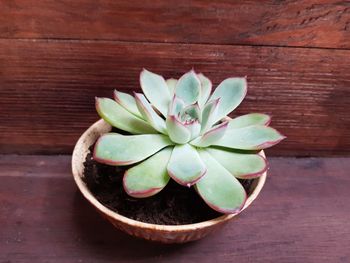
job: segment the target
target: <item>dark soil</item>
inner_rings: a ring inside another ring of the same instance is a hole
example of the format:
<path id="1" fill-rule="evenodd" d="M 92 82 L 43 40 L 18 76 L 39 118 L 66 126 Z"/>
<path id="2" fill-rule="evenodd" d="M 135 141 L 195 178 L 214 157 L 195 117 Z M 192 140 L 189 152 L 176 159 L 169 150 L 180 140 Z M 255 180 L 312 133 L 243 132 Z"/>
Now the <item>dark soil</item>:
<path id="1" fill-rule="evenodd" d="M 163 190 L 154 196 L 146 198 L 134 198 L 127 195 L 124 190 L 122 184 L 122 180 L 124 172 L 128 167 L 118 167 L 101 164 L 92 159 L 91 151 L 94 146 L 90 146 L 90 152 L 86 158 L 84 165 L 84 180 L 90 190 L 99 201 L 107 207 L 116 212 L 122 215 L 132 219 L 148 223 L 167 225 L 176 225 L 196 223 L 212 219 L 222 215 L 208 207 L 195 191 L 193 187 L 189 188 L 182 186 L 171 180 Z M 251 180 L 241 180 L 242 183 L 246 190 L 250 188 Z"/>

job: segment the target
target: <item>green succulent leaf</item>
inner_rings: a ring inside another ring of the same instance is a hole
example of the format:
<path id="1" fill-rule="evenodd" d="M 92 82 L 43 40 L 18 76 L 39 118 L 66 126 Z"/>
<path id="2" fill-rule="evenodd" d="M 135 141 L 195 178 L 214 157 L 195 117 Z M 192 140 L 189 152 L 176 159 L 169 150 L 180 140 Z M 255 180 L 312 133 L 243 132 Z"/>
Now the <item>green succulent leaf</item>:
<path id="1" fill-rule="evenodd" d="M 143 120 L 139 118 L 132 114 L 121 106 L 115 101 L 111 99 L 107 98 L 96 98 L 96 109 L 100 117 L 112 126 L 120 129 L 134 134 L 157 133 L 157 131 L 147 123 Z"/>
<path id="2" fill-rule="evenodd" d="M 201 73 L 197 74 L 197 76 L 199 78 L 201 85 L 201 94 L 198 100 L 199 107 L 202 108 L 206 103 L 211 93 L 212 88 L 212 84 L 210 80 L 205 76 Z"/>
<path id="3" fill-rule="evenodd" d="M 109 133 L 101 136 L 98 140 L 95 145 L 94 152 L 94 158 L 96 161 L 110 165 L 114 165 L 119 166 L 132 164 L 143 160 L 157 152 L 165 147 L 173 144 L 167 136 L 159 134 L 131 135 L 126 135 L 126 136 L 115 133 Z"/>
<path id="4" fill-rule="evenodd" d="M 175 92 L 175 88 L 178 80 L 173 78 L 169 78 L 171 79 L 167 79 L 166 82 L 168 86 L 170 93 L 171 96 L 174 96 Z"/>
<path id="5" fill-rule="evenodd" d="M 221 139 L 214 143 L 214 145 L 243 150 L 259 150 L 263 149 L 268 148 L 276 144 L 285 138 L 285 136 L 281 135 L 278 131 L 270 127 L 263 126 L 259 125 L 253 125 L 255 126 L 250 126 L 237 129 L 227 129 L 226 133 Z"/>
<path id="6" fill-rule="evenodd" d="M 143 118 L 137 107 L 134 97 L 129 94 L 115 90 L 114 91 L 114 100 L 119 104 L 125 109 L 136 116 L 140 118 Z"/>
<path id="7" fill-rule="evenodd" d="M 235 118 L 229 121 L 229 129 L 237 128 L 241 128 L 254 125 L 259 125 L 268 126 L 271 120 L 271 118 L 269 115 L 258 113 L 252 113 L 244 115 Z"/>
<path id="8" fill-rule="evenodd" d="M 220 99 L 216 99 L 216 100 L 209 101 L 204 107 L 202 113 L 201 132 L 201 134 L 205 133 L 208 130 L 214 125 L 217 119 L 218 118 L 216 118 L 220 102 Z"/>
<path id="9" fill-rule="evenodd" d="M 205 150 L 225 168 L 234 176 L 238 178 L 247 179 L 255 178 L 261 176 L 268 168 L 266 159 L 259 154 L 249 154 L 234 152 L 229 150 L 219 149 L 210 147 Z"/>
<path id="10" fill-rule="evenodd" d="M 199 156 L 197 150 L 192 146 L 188 144 L 181 145 L 176 145 L 174 148 L 169 161 L 167 169 L 170 177 L 180 184 L 189 187 L 200 180 L 206 172 L 206 167 L 205 165 Z"/>
<path id="11" fill-rule="evenodd" d="M 139 93 L 135 93 L 135 98 L 138 109 L 141 113 L 143 117 L 148 123 L 152 125 L 152 127 L 161 133 L 166 134 L 167 134 L 167 131 L 164 119 L 161 118 L 154 110 L 143 94 Z"/>
<path id="12" fill-rule="evenodd" d="M 165 116 L 167 116 L 168 109 L 171 99 L 171 95 L 167 84 L 163 77 L 157 74 L 151 72 L 145 69 L 140 73 L 140 84 L 144 94 L 153 106 L 161 112 Z"/>
<path id="13" fill-rule="evenodd" d="M 185 103 L 185 105 L 193 104 L 194 103 L 198 100 L 200 96 L 201 86 L 200 80 L 198 78 L 196 74 L 192 69 L 191 71 L 183 75 L 178 81 L 176 85 L 175 92 L 176 96 L 182 99 Z"/>
<path id="14" fill-rule="evenodd" d="M 212 157 L 204 150 L 199 150 L 200 157 L 207 166 L 207 170 L 206 174 L 195 186 L 196 190 L 205 202 L 213 209 L 219 212 L 224 213 L 236 213 L 240 212 L 244 205 L 247 198 L 247 195 L 243 187 L 238 180 Z"/>
<path id="15" fill-rule="evenodd" d="M 214 121 L 218 121 L 227 115 L 237 107 L 241 103 L 245 96 L 247 91 L 247 83 L 246 78 L 228 78 L 221 82 L 215 90 L 209 100 L 212 100 L 220 98 L 220 103 L 216 117 Z"/>
<path id="16" fill-rule="evenodd" d="M 181 114 L 180 112 L 181 120 L 184 121 L 194 119 L 199 119 L 197 120 L 201 121 L 201 111 L 199 107 L 198 103 L 194 103 L 194 104 L 189 105 L 182 109 Z"/>
<path id="17" fill-rule="evenodd" d="M 198 120 L 195 120 L 184 124 L 186 128 L 190 131 L 191 136 L 190 139 L 193 139 L 199 136 L 201 128 L 201 126 Z"/>
<path id="18" fill-rule="evenodd" d="M 123 178 L 123 185 L 125 190 L 128 195 L 138 198 L 142 198 L 147 197 L 154 195 L 163 189 L 168 183 L 170 178 L 167 171 L 167 165 L 170 158 L 172 152 L 172 148 L 168 147 L 163 149 L 146 160 L 135 166 L 134 166 L 126 171 Z"/>
<path id="19" fill-rule="evenodd" d="M 228 124 L 228 122 L 224 122 L 220 124 L 215 126 L 204 134 L 202 136 L 198 137 L 189 144 L 199 147 L 207 147 L 213 144 L 223 137 L 227 128 Z"/>
<path id="20" fill-rule="evenodd" d="M 166 125 L 168 133 L 169 136 L 172 141 L 179 144 L 183 144 L 188 142 L 191 138 L 191 131 L 183 124 L 176 118 L 176 116 L 171 115 L 167 117 L 166 121 Z"/>
<path id="21" fill-rule="evenodd" d="M 179 116 L 185 106 L 185 104 L 182 99 L 178 98 L 179 97 L 174 96 L 169 106 L 169 108 L 168 115 Z"/>

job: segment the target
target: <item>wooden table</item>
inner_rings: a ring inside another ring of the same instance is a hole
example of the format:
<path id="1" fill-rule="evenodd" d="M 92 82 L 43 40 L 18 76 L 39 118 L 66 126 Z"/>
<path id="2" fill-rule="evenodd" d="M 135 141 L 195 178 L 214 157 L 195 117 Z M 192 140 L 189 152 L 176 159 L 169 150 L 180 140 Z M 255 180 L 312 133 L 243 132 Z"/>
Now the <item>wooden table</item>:
<path id="1" fill-rule="evenodd" d="M 109 223 L 100 217 L 97 213 L 83 198 L 75 185 L 70 170 L 70 156 L 31 156 L 1 155 L 0 160 L 0 262 L 171 262 L 350 262 L 350 204 L 350 178 L 349 174 L 350 158 L 270 158 L 271 167 L 265 187 L 256 202 L 236 220 L 229 223 L 224 228 L 202 240 L 184 245 L 162 245 L 132 238 L 117 230 Z"/>

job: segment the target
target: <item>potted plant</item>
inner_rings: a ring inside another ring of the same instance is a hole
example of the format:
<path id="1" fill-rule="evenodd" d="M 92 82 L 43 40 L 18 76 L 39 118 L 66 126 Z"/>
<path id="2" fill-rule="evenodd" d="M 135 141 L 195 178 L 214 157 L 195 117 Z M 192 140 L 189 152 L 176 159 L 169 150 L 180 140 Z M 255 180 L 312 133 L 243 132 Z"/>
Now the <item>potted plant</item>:
<path id="1" fill-rule="evenodd" d="M 186 242 L 201 238 L 240 213 L 257 197 L 266 179 L 267 164 L 263 150 L 276 144 L 286 138 L 277 131 L 269 126 L 270 117 L 264 114 L 252 113 L 232 119 L 226 116 L 241 103 L 247 92 L 247 78 L 226 78 L 212 93 L 212 82 L 202 74 L 197 74 L 192 70 L 178 79 L 165 79 L 161 76 L 144 69 L 140 75 L 140 84 L 144 94 L 134 92 L 134 96 L 118 91 L 114 91 L 114 100 L 107 98 L 96 98 L 96 109 L 101 119 L 90 127 L 79 139 L 73 152 L 72 169 L 75 181 L 83 195 L 98 211 L 118 228 L 134 236 L 166 243 Z"/>

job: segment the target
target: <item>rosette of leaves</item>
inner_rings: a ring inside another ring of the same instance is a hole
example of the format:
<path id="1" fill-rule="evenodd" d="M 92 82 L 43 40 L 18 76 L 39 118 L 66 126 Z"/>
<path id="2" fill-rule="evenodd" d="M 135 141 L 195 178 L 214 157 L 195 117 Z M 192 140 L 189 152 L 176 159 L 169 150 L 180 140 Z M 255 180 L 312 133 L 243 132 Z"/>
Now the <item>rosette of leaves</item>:
<path id="1" fill-rule="evenodd" d="M 112 126 L 131 134 L 126 136 L 118 133 L 108 133 L 101 136 L 96 143 L 94 150 L 94 159 L 99 162 L 110 165 L 118 166 L 133 165 L 124 173 L 123 184 L 124 188 L 128 195 L 139 198 L 145 198 L 156 194 L 164 188 L 171 179 L 184 186 L 189 187 L 193 186 L 202 199 L 214 210 L 224 213 L 238 213 L 242 208 L 247 198 L 247 194 L 237 178 L 245 179 L 258 177 L 266 171 L 267 167 L 266 159 L 258 151 L 272 146 L 286 138 L 277 131 L 269 126 L 270 118 L 267 114 L 253 113 L 231 119 L 226 116 L 241 103 L 247 92 L 247 83 L 246 78 L 228 78 L 221 82 L 212 94 L 212 82 L 202 74 L 196 74 L 193 70 L 185 74 L 179 79 L 170 79 L 166 80 L 161 76 L 144 69 L 140 75 L 140 83 L 143 93 L 134 93 L 134 96 L 118 91 L 114 91 L 114 100 L 107 98 L 96 98 L 96 108 L 99 115 Z"/>

